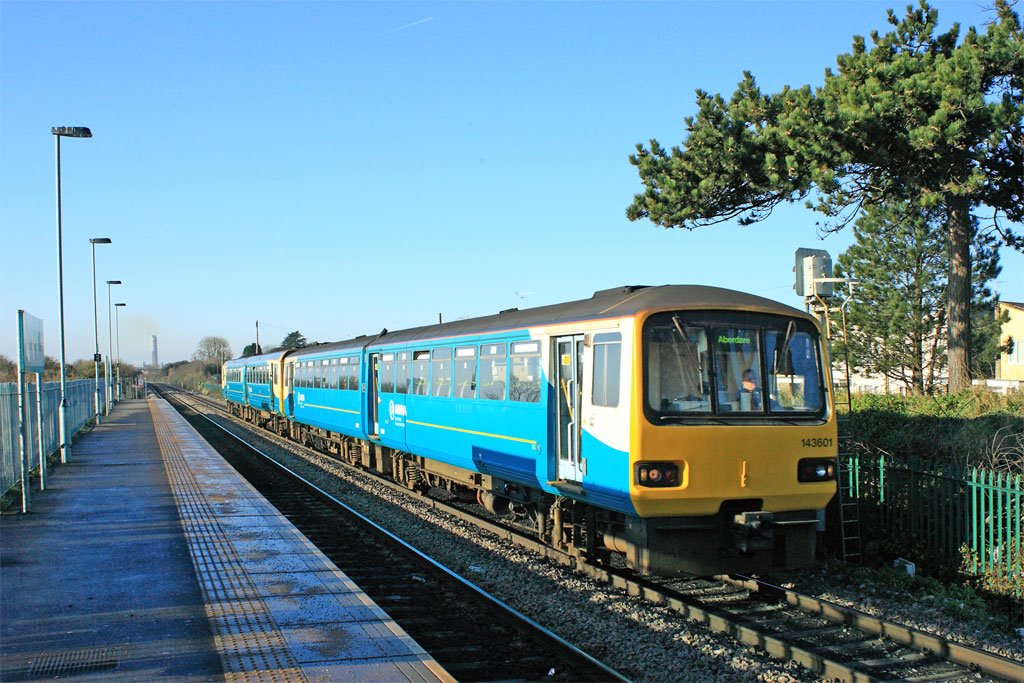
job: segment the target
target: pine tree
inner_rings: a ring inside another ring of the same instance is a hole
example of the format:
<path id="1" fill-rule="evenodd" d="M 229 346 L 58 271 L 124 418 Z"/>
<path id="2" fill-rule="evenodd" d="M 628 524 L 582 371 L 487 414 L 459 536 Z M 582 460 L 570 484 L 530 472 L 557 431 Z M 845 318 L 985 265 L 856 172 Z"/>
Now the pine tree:
<path id="1" fill-rule="evenodd" d="M 855 243 L 839 257 L 836 269 L 840 276 L 856 279 L 855 295 L 847 313 L 847 347 L 853 367 L 872 374 L 879 374 L 903 384 L 909 391 L 923 393 L 932 389 L 937 370 L 944 360 L 946 245 L 942 235 L 934 230 L 928 216 L 904 204 L 871 208 L 854 226 Z"/>
<path id="2" fill-rule="evenodd" d="M 280 348 L 283 349 L 293 349 L 302 348 L 308 345 L 307 339 L 297 330 L 287 334 L 281 343 Z"/>
<path id="3" fill-rule="evenodd" d="M 933 393 L 947 365 L 945 307 L 949 257 L 948 239 L 940 228 L 942 214 L 922 211 L 909 201 L 870 207 L 854 226 L 855 243 L 838 258 L 837 272 L 858 281 L 847 317 L 847 344 L 852 364 L 859 369 L 897 381 L 913 393 Z M 1000 273 L 997 244 L 992 235 L 978 233 L 976 221 L 972 221 L 972 262 L 974 266 L 972 306 L 972 348 L 978 349 L 977 364 L 972 363 L 972 374 L 982 373 L 982 365 L 998 346 L 999 324 L 993 317 L 994 299 L 988 284 Z"/>
<path id="4" fill-rule="evenodd" d="M 856 219 L 864 207 L 911 200 L 923 211 L 939 212 L 950 250 L 946 300 L 950 387 L 953 392 L 969 385 L 970 360 L 972 213 L 985 206 L 992 210 L 991 223 L 1006 244 L 1024 251 L 1024 239 L 1002 221 L 1024 221 L 1024 174 L 1020 171 L 1024 149 L 1024 42 L 1019 19 L 1006 0 L 995 0 L 996 17 L 983 34 L 971 27 L 961 42 L 959 25 L 937 36 L 937 12 L 922 0 L 918 9 L 909 6 L 902 21 L 889 11 L 890 33 L 871 35 L 872 48 L 858 35 L 850 53 L 837 56 L 837 71 L 827 70 L 822 87 L 785 88 L 777 94 L 763 94 L 748 71 L 730 100 L 698 90 L 698 115 L 686 119 L 686 143 L 667 151 L 655 139 L 630 157 L 646 188 L 626 210 L 630 220 L 645 218 L 665 227 L 694 228 L 734 219 L 745 225 L 764 219 L 780 202 L 802 200 L 826 217 L 822 230 L 838 230 Z"/>

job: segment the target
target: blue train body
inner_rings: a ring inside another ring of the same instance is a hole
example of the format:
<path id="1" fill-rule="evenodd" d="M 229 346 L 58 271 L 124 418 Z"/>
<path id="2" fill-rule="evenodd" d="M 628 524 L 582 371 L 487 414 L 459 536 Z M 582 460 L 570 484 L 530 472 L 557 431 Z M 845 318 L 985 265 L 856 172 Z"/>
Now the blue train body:
<path id="1" fill-rule="evenodd" d="M 738 570 L 755 554 L 759 567 L 772 552 L 749 540 L 773 525 L 790 565 L 807 564 L 824 506 L 835 490 L 834 480 L 796 481 L 797 460 L 803 455 L 834 457 L 834 417 L 831 411 L 826 355 L 817 324 L 806 314 L 758 297 L 706 287 L 671 286 L 651 288 L 629 287 L 599 292 L 587 300 L 395 332 L 232 360 L 224 365 L 223 394 L 234 412 L 242 417 L 348 461 L 378 471 L 415 488 L 443 487 L 473 495 L 492 511 L 533 515 L 540 535 L 563 547 L 583 544 L 586 555 L 623 551 L 636 569 L 664 574 Z M 739 370 L 753 367 L 773 394 L 770 402 L 743 397 Z M 743 550 L 721 550 L 734 536 L 743 538 Z M 799 451 L 799 443 L 815 444 L 816 452 Z M 779 347 L 791 357 L 781 366 Z"/>

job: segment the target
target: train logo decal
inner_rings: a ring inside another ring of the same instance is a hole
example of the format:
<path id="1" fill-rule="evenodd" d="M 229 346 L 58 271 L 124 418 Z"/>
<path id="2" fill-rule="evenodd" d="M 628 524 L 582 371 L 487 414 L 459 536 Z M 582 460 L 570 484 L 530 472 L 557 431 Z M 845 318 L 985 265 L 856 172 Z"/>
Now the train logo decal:
<path id="1" fill-rule="evenodd" d="M 407 413 L 406 405 L 400 404 L 396 404 L 394 400 L 390 400 L 388 407 L 389 417 L 396 427 L 403 427 Z"/>

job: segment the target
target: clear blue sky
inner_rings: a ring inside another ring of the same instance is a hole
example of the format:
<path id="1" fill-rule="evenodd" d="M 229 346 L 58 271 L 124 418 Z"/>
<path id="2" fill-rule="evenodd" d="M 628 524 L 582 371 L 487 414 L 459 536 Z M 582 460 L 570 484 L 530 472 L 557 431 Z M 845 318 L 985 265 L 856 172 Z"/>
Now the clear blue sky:
<path id="1" fill-rule="evenodd" d="M 849 51 L 853 35 L 885 28 L 885 10 L 907 2 L 412 3 L 282 2 L 5 2 L 0 3 L 0 293 L 0 354 L 15 356 L 15 310 L 22 308 L 44 320 L 48 355 L 58 356 L 53 125 L 90 126 L 95 138 L 62 142 L 65 278 L 69 360 L 90 356 L 94 342 L 89 237 L 113 238 L 97 251 L 99 280 L 121 279 L 113 299 L 129 304 L 120 317 L 121 356 L 134 364 L 148 360 L 151 334 L 158 334 L 162 362 L 186 359 L 205 334 L 227 337 L 236 355 L 253 338 L 256 319 L 267 347 L 293 329 L 322 341 L 446 320 L 587 297 L 595 290 L 626 284 L 695 283 L 737 288 L 800 306 L 792 290 L 793 253 L 797 247 L 824 248 L 835 257 L 851 242 L 849 233 L 818 239 L 814 214 L 794 204 L 751 228 L 725 225 L 690 232 L 628 222 L 623 211 L 642 186 L 627 159 L 637 142 L 679 143 L 683 118 L 695 112 L 694 90 L 731 93 L 745 68 L 752 70 L 765 91 L 820 81 L 838 53 Z M 1006 300 L 1024 301 L 1024 256 L 1005 249 L 998 289 Z M 942 25 L 982 25 L 991 15 L 973 2 L 936 2 Z M 106 286 L 101 284 L 101 348 L 106 348 Z"/>

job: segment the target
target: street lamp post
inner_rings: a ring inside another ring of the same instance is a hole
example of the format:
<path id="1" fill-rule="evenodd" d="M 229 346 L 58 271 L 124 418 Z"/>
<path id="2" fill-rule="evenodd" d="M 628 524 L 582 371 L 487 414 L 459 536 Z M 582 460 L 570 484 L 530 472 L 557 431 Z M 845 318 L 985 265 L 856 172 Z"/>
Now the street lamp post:
<path id="1" fill-rule="evenodd" d="M 111 286 L 123 284 L 120 280 L 107 280 L 108 288 L 108 361 L 113 355 L 113 331 L 111 305 L 112 307 L 111 290 Z M 106 379 L 107 391 L 106 409 L 108 414 L 111 408 L 111 391 L 113 388 L 110 378 L 110 374 L 108 371 Z"/>
<path id="2" fill-rule="evenodd" d="M 95 421 L 98 426 L 101 422 L 100 409 L 100 387 L 99 364 L 101 358 L 98 341 L 98 316 L 97 295 L 96 272 L 96 244 L 109 244 L 113 241 L 109 238 L 90 238 L 90 242 L 92 246 L 92 261 L 94 300 L 94 339 L 95 343 L 94 358 L 95 381 L 94 390 L 94 405 Z"/>
<path id="3" fill-rule="evenodd" d="M 61 462 L 68 463 L 71 453 L 67 430 L 66 362 L 63 273 L 62 242 L 61 164 L 61 137 L 92 138 L 92 133 L 88 127 L 52 127 L 51 131 L 56 141 L 56 205 L 58 260 L 60 341 L 60 381 L 59 434 Z"/>
<path id="4" fill-rule="evenodd" d="M 116 391 L 116 398 L 119 402 L 121 398 L 120 365 L 119 338 L 119 317 L 118 312 L 120 307 L 125 307 L 127 303 L 115 303 L 115 327 L 116 349 L 116 374 L 115 374 L 117 390 Z"/>

